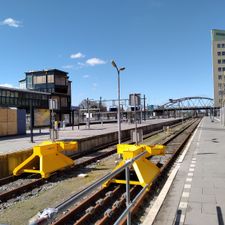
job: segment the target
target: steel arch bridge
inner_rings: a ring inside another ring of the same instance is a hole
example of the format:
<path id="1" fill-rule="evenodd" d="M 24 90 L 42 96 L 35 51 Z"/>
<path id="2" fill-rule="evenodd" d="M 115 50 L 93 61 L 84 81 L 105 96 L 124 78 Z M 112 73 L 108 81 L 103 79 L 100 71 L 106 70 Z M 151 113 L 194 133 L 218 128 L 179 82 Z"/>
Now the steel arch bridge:
<path id="1" fill-rule="evenodd" d="M 211 98 L 205 97 L 195 96 L 193 97 L 185 97 L 177 99 L 169 99 L 169 102 L 166 103 L 158 107 L 160 108 L 157 109 L 162 110 L 199 110 L 203 110 L 210 109 L 214 107 L 214 100 Z"/>

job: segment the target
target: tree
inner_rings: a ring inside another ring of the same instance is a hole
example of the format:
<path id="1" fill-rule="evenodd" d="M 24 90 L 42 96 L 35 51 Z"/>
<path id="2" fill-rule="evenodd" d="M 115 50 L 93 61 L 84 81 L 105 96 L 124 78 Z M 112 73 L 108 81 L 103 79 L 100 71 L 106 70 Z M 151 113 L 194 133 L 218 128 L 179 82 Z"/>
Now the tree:
<path id="1" fill-rule="evenodd" d="M 82 109 L 87 109 L 88 107 L 89 104 L 89 109 L 100 109 L 100 111 L 107 111 L 107 108 L 105 104 L 99 101 L 91 100 L 84 99 L 84 101 L 83 99 L 79 105 L 79 108 Z"/>

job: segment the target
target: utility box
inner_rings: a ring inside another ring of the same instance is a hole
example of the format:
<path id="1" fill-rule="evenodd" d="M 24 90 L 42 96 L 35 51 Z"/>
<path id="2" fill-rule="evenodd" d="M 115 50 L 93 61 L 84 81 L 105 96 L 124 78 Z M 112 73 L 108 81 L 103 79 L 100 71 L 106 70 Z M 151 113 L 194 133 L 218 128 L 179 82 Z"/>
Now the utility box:
<path id="1" fill-rule="evenodd" d="M 132 106 L 140 106 L 141 104 L 141 95 L 139 92 L 138 94 L 136 93 L 132 94 L 130 94 L 129 97 L 129 105 Z"/>
<path id="2" fill-rule="evenodd" d="M 143 130 L 142 129 L 138 129 L 137 132 L 137 136 L 135 130 L 131 130 L 131 138 L 132 142 L 137 142 L 138 143 L 143 142 Z"/>

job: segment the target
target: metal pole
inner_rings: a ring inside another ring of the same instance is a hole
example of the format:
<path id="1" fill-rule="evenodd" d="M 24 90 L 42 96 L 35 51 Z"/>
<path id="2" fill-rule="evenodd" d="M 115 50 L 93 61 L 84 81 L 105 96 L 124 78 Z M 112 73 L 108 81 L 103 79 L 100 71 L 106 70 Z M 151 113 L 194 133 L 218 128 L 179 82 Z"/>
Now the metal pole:
<path id="1" fill-rule="evenodd" d="M 135 94 L 134 98 L 135 110 L 134 108 L 135 114 L 135 130 L 136 142 L 135 140 L 137 146 L 138 143 L 138 139 L 137 130 L 137 121 L 136 108 L 136 99 L 137 95 Z"/>
<path id="2" fill-rule="evenodd" d="M 144 94 L 144 121 L 146 121 L 146 99 Z"/>
<path id="3" fill-rule="evenodd" d="M 130 203 L 130 174 L 129 167 L 126 167 L 125 171 L 126 173 L 126 204 L 127 208 L 129 207 Z M 127 215 L 127 225 L 131 225 L 131 215 L 130 210 Z"/>
<path id="4" fill-rule="evenodd" d="M 74 110 L 72 110 L 72 130 L 74 130 Z"/>
<path id="5" fill-rule="evenodd" d="M 33 143 L 34 143 L 33 136 L 33 108 L 31 100 L 30 103 L 30 142 Z"/>
<path id="6" fill-rule="evenodd" d="M 121 142 L 121 128 L 120 113 L 120 72 L 117 68 L 118 76 L 118 111 L 117 109 L 118 114 L 117 119 L 118 117 L 118 144 L 122 143 Z"/>
<path id="7" fill-rule="evenodd" d="M 80 109 L 78 109 L 78 131 L 80 127 Z"/>
<path id="8" fill-rule="evenodd" d="M 223 106 L 223 126 L 225 126 L 225 106 Z"/>
<path id="9" fill-rule="evenodd" d="M 87 119 L 88 124 L 88 128 L 90 128 L 90 116 L 89 103 L 89 99 L 87 97 L 87 105 L 88 117 L 88 121 Z"/>
<path id="10" fill-rule="evenodd" d="M 52 99 L 52 104 L 51 117 L 52 131 L 52 133 L 51 138 L 54 143 L 55 137 L 54 124 L 54 116 L 53 105 L 53 101 Z"/>
<path id="11" fill-rule="evenodd" d="M 101 123 L 102 127 L 103 126 L 103 122 L 101 109 L 102 105 L 102 97 L 100 97 L 99 108 L 99 115 Z"/>

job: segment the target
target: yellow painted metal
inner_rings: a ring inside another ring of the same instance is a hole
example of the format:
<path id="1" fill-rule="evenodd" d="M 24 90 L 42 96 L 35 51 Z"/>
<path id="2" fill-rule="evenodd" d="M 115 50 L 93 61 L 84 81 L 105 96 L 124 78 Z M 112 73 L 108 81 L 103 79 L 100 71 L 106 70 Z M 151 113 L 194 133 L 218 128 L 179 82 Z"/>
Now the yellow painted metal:
<path id="1" fill-rule="evenodd" d="M 74 165 L 74 161 L 68 157 L 62 154 L 60 151 L 69 150 L 77 150 L 77 142 L 65 142 L 59 141 L 55 142 L 47 141 L 33 147 L 33 154 L 29 157 L 23 162 L 14 169 L 13 172 L 14 175 L 19 175 L 25 172 L 26 173 L 36 173 L 41 174 L 42 178 L 48 178 L 52 172 L 63 169 L 70 166 Z"/>
<path id="2" fill-rule="evenodd" d="M 113 183 L 126 184 L 126 180 L 123 180 L 113 179 L 112 178 L 111 183 Z M 133 185 L 140 185 L 140 182 L 138 181 L 130 181 L 130 184 Z"/>
<path id="3" fill-rule="evenodd" d="M 146 154 L 144 155 L 133 163 L 131 168 L 135 173 L 139 181 L 135 181 L 131 180 L 130 183 L 132 185 L 139 185 L 143 186 L 150 185 L 156 176 L 159 174 L 160 170 L 156 165 L 147 159 L 149 156 L 156 155 L 164 155 L 165 153 L 165 146 L 161 145 L 147 146 L 149 145 L 136 145 L 124 144 L 120 144 L 118 145 L 117 146 L 117 153 L 121 155 L 122 155 L 123 158 L 115 168 L 114 170 L 115 170 L 121 167 L 125 164 L 126 160 L 132 159 L 137 156 L 142 152 L 146 152 Z M 111 183 L 116 183 L 125 184 L 127 180 L 112 179 L 108 181 L 102 186 L 108 186 L 110 182 Z"/>

